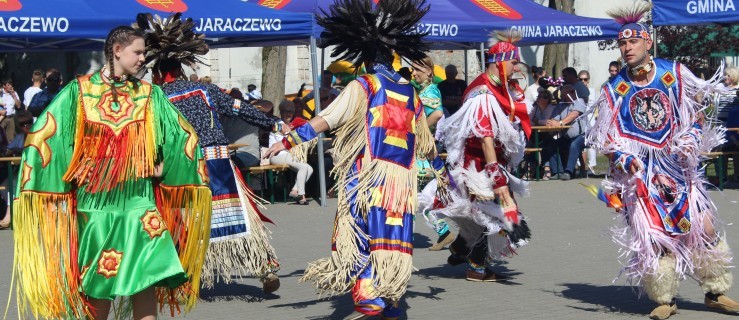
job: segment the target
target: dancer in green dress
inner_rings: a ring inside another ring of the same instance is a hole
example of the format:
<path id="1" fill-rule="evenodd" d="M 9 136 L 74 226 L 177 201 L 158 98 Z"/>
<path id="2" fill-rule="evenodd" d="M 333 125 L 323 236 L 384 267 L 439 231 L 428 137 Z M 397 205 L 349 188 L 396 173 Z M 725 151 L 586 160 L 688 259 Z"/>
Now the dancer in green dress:
<path id="1" fill-rule="evenodd" d="M 156 319 L 157 302 L 169 304 L 171 313 L 179 312 L 181 303 L 189 310 L 198 299 L 199 281 L 210 232 L 211 196 L 197 137 L 192 127 L 169 101 L 160 88 L 133 77 L 144 61 L 144 45 L 143 34 L 128 27 L 118 27 L 111 31 L 105 43 L 106 66 L 99 72 L 80 77 L 66 86 L 35 123 L 26 141 L 14 209 L 15 251 L 14 275 L 20 318 L 83 318 L 107 319 L 112 300 L 118 297 L 130 297 L 134 319 Z"/>

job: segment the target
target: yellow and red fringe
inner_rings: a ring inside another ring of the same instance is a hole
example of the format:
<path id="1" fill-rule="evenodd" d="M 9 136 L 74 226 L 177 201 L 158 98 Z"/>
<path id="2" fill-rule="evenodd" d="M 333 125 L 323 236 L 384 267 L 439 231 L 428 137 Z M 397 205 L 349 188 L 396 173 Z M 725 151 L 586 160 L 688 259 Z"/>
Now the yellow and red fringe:
<path id="1" fill-rule="evenodd" d="M 172 315 L 180 312 L 179 303 L 184 302 L 186 312 L 193 308 L 198 300 L 202 270 L 209 244 L 212 203 L 210 188 L 200 185 L 170 186 L 159 184 L 155 189 L 157 207 L 174 241 L 183 268 L 188 278 L 188 282 L 175 289 L 168 289 L 158 288 L 157 295 L 161 309 L 166 302 L 168 304 Z"/>
<path id="2" fill-rule="evenodd" d="M 150 177 L 154 175 L 156 151 L 153 118 L 150 108 L 146 110 L 145 119 L 133 121 L 125 126 L 117 133 L 108 125 L 92 122 L 86 120 L 84 111 L 80 105 L 77 114 L 77 130 L 75 136 L 75 146 L 70 165 L 63 178 L 67 183 L 76 180 L 78 184 L 88 183 L 84 191 L 92 193 L 103 191 L 109 191 L 123 182 L 133 179 Z"/>
<path id="3" fill-rule="evenodd" d="M 81 291 L 80 269 L 78 263 L 78 231 L 76 205 L 73 193 L 46 193 L 27 191 L 22 191 L 18 198 L 14 200 L 14 258 L 13 277 L 16 282 L 16 289 L 19 318 L 23 319 L 34 318 L 81 318 L 91 316 L 91 310 Z M 32 317 L 26 313 L 30 310 Z"/>

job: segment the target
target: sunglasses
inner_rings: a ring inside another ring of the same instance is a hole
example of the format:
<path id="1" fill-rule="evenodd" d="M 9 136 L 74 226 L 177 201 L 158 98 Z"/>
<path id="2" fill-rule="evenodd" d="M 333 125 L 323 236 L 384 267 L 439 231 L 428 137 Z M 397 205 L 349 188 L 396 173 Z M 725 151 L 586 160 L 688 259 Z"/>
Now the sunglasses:
<path id="1" fill-rule="evenodd" d="M 22 127 L 30 126 L 34 123 L 31 121 L 27 121 L 25 122 L 21 122 L 18 124 Z"/>
<path id="2" fill-rule="evenodd" d="M 589 78 L 580 78 L 581 81 L 589 81 Z"/>

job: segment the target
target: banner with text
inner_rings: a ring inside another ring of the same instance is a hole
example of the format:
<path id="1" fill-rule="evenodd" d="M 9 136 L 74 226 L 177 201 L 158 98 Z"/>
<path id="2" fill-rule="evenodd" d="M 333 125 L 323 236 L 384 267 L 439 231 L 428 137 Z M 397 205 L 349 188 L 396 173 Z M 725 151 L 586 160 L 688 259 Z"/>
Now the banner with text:
<path id="1" fill-rule="evenodd" d="M 739 13 L 736 6 L 739 4 L 739 0 L 653 0 L 653 23 L 655 26 L 678 25 L 696 25 L 716 23 L 721 24 L 734 24 L 739 23 Z"/>

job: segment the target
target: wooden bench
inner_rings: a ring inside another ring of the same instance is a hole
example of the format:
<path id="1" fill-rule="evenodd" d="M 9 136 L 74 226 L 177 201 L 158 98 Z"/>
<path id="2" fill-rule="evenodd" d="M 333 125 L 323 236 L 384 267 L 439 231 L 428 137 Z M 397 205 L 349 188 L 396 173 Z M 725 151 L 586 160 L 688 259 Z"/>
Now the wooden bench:
<path id="1" fill-rule="evenodd" d="M 229 151 L 235 151 L 242 147 L 245 147 L 250 145 L 248 144 L 239 144 L 233 143 L 235 144 L 229 144 L 227 147 Z"/>
<path id="2" fill-rule="evenodd" d="M 274 196 L 274 184 L 276 180 L 275 172 L 279 173 L 288 171 L 289 167 L 286 163 L 281 165 L 265 165 L 250 167 L 246 169 L 247 177 L 247 183 L 250 184 L 252 174 L 264 174 L 266 173 L 268 181 L 267 180 L 270 191 L 270 203 L 273 204 L 275 203 Z M 287 192 L 288 184 L 286 180 L 283 187 L 283 198 L 286 203 L 287 201 Z M 263 191 L 260 187 L 260 195 L 264 197 Z"/>
<path id="3" fill-rule="evenodd" d="M 701 154 L 704 156 L 711 158 L 716 158 L 722 156 L 739 154 L 739 151 L 717 151 L 715 152 L 708 152 Z"/>

